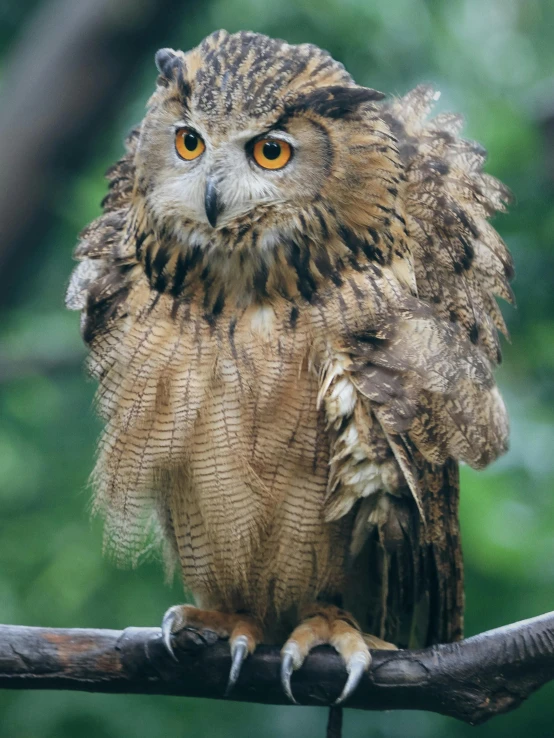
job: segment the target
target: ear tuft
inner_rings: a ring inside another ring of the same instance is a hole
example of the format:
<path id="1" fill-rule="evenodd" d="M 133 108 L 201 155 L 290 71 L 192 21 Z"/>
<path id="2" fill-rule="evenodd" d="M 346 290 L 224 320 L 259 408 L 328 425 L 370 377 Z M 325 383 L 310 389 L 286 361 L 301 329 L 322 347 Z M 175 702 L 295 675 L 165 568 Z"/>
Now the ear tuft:
<path id="1" fill-rule="evenodd" d="M 295 99 L 289 107 L 289 112 L 300 112 L 308 110 L 312 110 L 322 116 L 333 118 L 343 118 L 355 113 L 359 106 L 365 103 L 379 101 L 385 97 L 384 93 L 369 88 L 354 86 L 329 86 L 314 90 Z"/>
<path id="2" fill-rule="evenodd" d="M 176 67 L 180 66 L 181 62 L 178 56 L 174 50 L 169 48 L 164 48 L 157 51 L 155 55 L 155 64 L 162 78 L 168 81 L 174 80 L 175 71 Z"/>

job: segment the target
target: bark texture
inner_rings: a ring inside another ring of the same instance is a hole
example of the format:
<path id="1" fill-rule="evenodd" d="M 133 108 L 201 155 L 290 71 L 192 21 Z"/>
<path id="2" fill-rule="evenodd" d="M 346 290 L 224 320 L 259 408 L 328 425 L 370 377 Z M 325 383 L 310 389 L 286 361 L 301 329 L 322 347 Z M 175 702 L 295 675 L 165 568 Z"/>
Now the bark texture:
<path id="1" fill-rule="evenodd" d="M 174 641 L 179 663 L 173 661 L 163 646 L 159 628 L 128 628 L 123 631 L 91 629 L 56 629 L 3 625 L 0 629 L 0 688 L 23 689 L 64 689 L 95 692 L 160 694 L 223 699 L 230 665 L 228 644 L 209 631 L 183 630 Z M 553 612 L 486 632 L 457 643 L 440 645 L 420 650 L 374 651 L 372 666 L 347 706 L 367 710 L 414 709 L 437 712 L 475 725 L 515 708 L 541 686 L 554 678 L 554 616 Z M 293 693 L 300 704 L 322 706 L 328 705 L 339 695 L 347 675 L 338 655 L 328 647 L 320 647 L 311 654 L 292 680 Z M 280 657 L 278 648 L 261 646 L 246 662 L 230 699 L 270 704 L 289 704 L 279 684 Z"/>

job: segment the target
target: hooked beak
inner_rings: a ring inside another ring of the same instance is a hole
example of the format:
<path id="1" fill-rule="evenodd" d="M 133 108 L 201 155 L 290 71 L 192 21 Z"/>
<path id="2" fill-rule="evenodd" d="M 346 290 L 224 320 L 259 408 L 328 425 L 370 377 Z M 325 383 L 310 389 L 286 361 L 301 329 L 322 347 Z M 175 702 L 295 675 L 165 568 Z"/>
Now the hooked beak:
<path id="1" fill-rule="evenodd" d="M 205 195 L 205 209 L 208 221 L 213 228 L 215 228 L 217 221 L 217 219 L 222 210 L 221 204 L 218 198 L 218 192 L 216 186 L 216 180 L 212 177 L 208 177 L 206 184 Z"/>

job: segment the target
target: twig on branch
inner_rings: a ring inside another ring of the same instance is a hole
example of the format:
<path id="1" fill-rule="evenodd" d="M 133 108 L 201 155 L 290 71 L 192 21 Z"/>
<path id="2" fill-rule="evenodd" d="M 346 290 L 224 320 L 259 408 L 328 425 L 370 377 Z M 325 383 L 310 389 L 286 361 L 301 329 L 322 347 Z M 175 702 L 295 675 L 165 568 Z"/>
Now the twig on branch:
<path id="1" fill-rule="evenodd" d="M 185 630 L 178 634 L 175 645 L 179 663 L 173 661 L 163 647 L 159 628 L 128 628 L 123 631 L 91 629 L 55 629 L 0 625 L 0 687 L 15 689 L 64 689 L 95 692 L 163 694 L 222 699 L 224 694 L 230 663 L 228 644 L 219 640 L 214 632 Z M 436 712 L 473 724 L 478 724 L 516 707 L 539 687 L 554 678 L 554 615 L 548 614 L 483 633 L 458 643 L 435 646 L 423 650 L 374 651 L 372 665 L 357 691 L 348 702 L 349 707 L 370 710 L 412 709 Z M 338 696 L 347 676 L 339 656 L 329 647 L 319 647 L 309 656 L 301 669 L 293 675 L 292 686 L 298 702 L 305 705 L 328 705 Z M 289 704 L 280 686 L 279 675 L 280 656 L 277 647 L 260 646 L 246 662 L 230 699 L 271 704 Z"/>

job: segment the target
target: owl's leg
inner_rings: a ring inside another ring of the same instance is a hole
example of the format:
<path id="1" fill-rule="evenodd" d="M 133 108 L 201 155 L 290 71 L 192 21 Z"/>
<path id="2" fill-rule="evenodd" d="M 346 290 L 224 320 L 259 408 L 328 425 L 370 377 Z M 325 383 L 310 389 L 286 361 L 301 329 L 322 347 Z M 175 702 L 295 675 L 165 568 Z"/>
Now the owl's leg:
<path id="1" fill-rule="evenodd" d="M 311 649 L 318 645 L 329 644 L 343 657 L 348 673 L 348 677 L 342 693 L 335 702 L 336 705 L 342 703 L 355 689 L 371 662 L 369 648 L 380 649 L 397 649 L 394 645 L 373 636 L 363 633 L 354 618 L 347 612 L 333 605 L 316 603 L 303 609 L 300 614 L 301 622 L 295 629 L 281 650 L 281 681 L 285 692 L 291 701 L 295 702 L 291 689 L 290 681 L 292 672 L 300 668 Z"/>
<path id="2" fill-rule="evenodd" d="M 238 678 L 242 664 L 247 656 L 253 652 L 262 638 L 262 631 L 260 626 L 254 618 L 244 613 L 229 613 L 212 610 L 202 610 L 191 605 L 178 605 L 170 608 L 165 614 L 162 621 L 162 636 L 164 644 L 171 655 L 177 660 L 171 644 L 171 635 L 185 628 L 213 630 L 220 638 L 229 638 L 232 662 L 226 693 L 232 689 Z"/>

